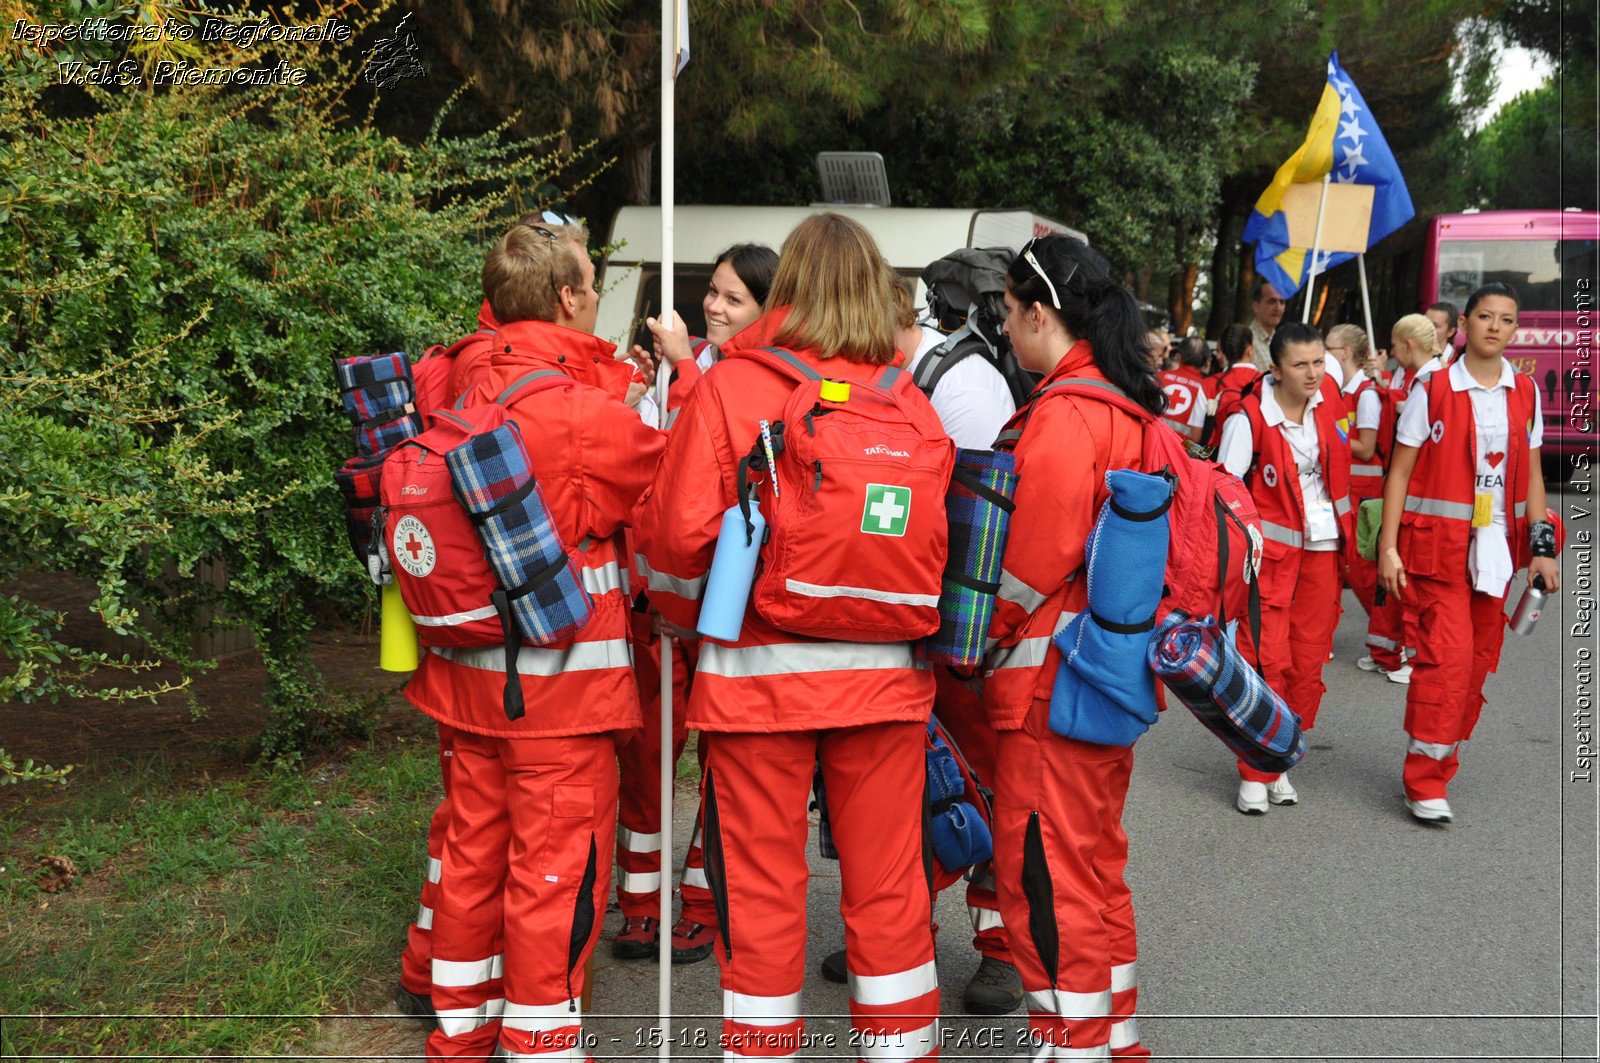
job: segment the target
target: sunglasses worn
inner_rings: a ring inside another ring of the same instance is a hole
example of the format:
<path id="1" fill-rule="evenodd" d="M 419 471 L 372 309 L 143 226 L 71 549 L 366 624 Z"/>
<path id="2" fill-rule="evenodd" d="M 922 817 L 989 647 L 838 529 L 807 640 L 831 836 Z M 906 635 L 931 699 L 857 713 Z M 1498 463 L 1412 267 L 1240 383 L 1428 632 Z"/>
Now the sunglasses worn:
<path id="1" fill-rule="evenodd" d="M 1062 309 L 1057 290 L 1034 254 L 1032 249 L 1039 238 L 1035 237 L 1024 244 L 1020 255 L 1045 283 L 1050 294 L 1053 307 L 1058 311 Z M 1063 283 L 1064 288 L 1076 274 L 1079 267 L 1079 263 L 1074 263 Z"/>

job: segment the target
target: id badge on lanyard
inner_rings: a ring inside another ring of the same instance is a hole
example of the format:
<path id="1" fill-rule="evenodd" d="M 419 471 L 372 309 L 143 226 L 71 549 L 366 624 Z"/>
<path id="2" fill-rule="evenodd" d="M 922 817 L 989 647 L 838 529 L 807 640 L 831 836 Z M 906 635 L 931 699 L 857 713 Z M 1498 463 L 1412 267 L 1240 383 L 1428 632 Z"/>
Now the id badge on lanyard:
<path id="1" fill-rule="evenodd" d="M 1338 526 L 1332 501 L 1325 497 L 1317 501 L 1307 503 L 1306 528 L 1306 538 L 1308 542 L 1338 539 Z"/>

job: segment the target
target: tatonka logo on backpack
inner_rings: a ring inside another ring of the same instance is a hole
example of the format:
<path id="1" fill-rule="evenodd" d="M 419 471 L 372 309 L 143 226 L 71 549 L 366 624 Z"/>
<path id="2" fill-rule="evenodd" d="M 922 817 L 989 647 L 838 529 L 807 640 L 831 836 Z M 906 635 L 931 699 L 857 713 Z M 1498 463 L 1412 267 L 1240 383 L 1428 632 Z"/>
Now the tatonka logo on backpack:
<path id="1" fill-rule="evenodd" d="M 875 455 L 899 457 L 905 458 L 910 456 L 909 452 L 901 450 L 894 450 L 882 444 L 878 444 L 864 449 L 863 453 L 867 455 Z"/>
<path id="2" fill-rule="evenodd" d="M 860 531 L 867 534 L 891 536 L 905 536 L 911 503 L 912 490 L 901 486 L 870 483 L 866 485 L 866 499 Z"/>
<path id="3" fill-rule="evenodd" d="M 437 558 L 435 545 L 426 527 L 415 516 L 405 515 L 396 523 L 391 552 L 393 558 L 407 573 L 419 578 L 425 577 L 433 571 Z"/>

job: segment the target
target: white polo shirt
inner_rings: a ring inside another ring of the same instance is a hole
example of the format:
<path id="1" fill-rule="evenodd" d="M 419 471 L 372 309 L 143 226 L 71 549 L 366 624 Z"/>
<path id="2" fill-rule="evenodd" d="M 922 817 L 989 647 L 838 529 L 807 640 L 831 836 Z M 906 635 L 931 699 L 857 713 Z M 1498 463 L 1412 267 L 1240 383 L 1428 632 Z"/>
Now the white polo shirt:
<path id="1" fill-rule="evenodd" d="M 1313 412 L 1323 399 L 1320 389 L 1308 401 L 1301 423 L 1289 422 L 1276 398 L 1274 377 L 1268 374 L 1256 391 L 1261 397 L 1262 418 L 1266 426 L 1279 429 L 1295 458 L 1301 495 L 1306 514 L 1305 549 L 1312 551 L 1332 551 L 1338 549 L 1338 525 L 1330 493 L 1321 474 L 1317 424 Z M 1217 460 L 1230 472 L 1242 479 L 1251 468 L 1255 443 L 1249 417 L 1242 411 L 1234 414 L 1225 422 L 1217 451 Z"/>
<path id="2" fill-rule="evenodd" d="M 1358 399 L 1356 413 L 1356 429 L 1379 429 L 1381 421 L 1381 399 L 1375 386 L 1363 392 Z M 1354 393 L 1363 383 L 1369 379 L 1365 371 L 1358 369 L 1342 389 L 1342 394 L 1348 395 Z"/>
<path id="3" fill-rule="evenodd" d="M 1477 462 L 1475 490 L 1492 496 L 1492 522 L 1487 526 L 1474 529 L 1468 555 L 1468 568 L 1476 590 L 1496 596 L 1504 595 L 1514 569 L 1508 538 L 1506 510 L 1505 460 L 1509 442 L 1508 398 L 1515 385 L 1515 371 L 1509 362 L 1502 358 L 1500 376 L 1490 388 L 1479 384 L 1468 371 L 1464 357 L 1453 362 L 1448 368 L 1450 387 L 1455 392 L 1467 391 L 1472 404 L 1476 435 Z M 1432 425 L 1426 388 L 1414 388 L 1397 422 L 1396 441 L 1401 444 L 1419 448 L 1429 437 Z M 1543 431 L 1541 401 L 1536 387 L 1532 428 L 1518 425 L 1518 430 L 1529 432 L 1529 450 L 1541 448 Z"/>
<path id="4" fill-rule="evenodd" d="M 976 450 L 991 449 L 1001 430 L 1017 409 L 1009 387 L 999 371 L 982 356 L 974 355 L 965 358 L 942 376 L 929 399 L 946 432 L 958 447 Z M 903 369 L 913 375 L 922 357 L 949 338 L 929 326 L 922 326 L 922 340 Z"/>

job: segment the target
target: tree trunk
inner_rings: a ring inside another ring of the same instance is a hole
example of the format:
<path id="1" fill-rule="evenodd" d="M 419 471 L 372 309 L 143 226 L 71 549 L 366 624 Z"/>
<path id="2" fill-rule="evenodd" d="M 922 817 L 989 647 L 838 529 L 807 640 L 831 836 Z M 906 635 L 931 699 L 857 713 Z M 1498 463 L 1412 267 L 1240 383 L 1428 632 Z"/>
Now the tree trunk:
<path id="1" fill-rule="evenodd" d="M 1239 272 L 1231 322 L 1250 322 L 1252 315 L 1252 291 L 1256 278 L 1254 266 L 1254 247 L 1241 244 L 1238 249 Z"/>
<path id="2" fill-rule="evenodd" d="M 1172 319 L 1172 330 L 1179 335 L 1186 335 L 1193 323 L 1193 304 L 1198 275 L 1198 264 L 1191 262 L 1181 270 L 1175 271 L 1169 276 L 1169 309 Z"/>
<path id="3" fill-rule="evenodd" d="M 1232 309 L 1234 285 L 1233 253 L 1238 237 L 1237 219 L 1229 209 L 1228 203 L 1224 200 L 1218 219 L 1218 236 L 1211 259 L 1210 270 L 1210 308 L 1205 327 L 1206 337 L 1212 341 L 1218 340 L 1223 329 L 1232 322 Z"/>
<path id="4" fill-rule="evenodd" d="M 628 143 L 620 161 L 625 177 L 625 189 L 626 203 L 630 205 L 649 205 L 653 200 L 654 139 L 646 136 L 637 136 Z"/>

